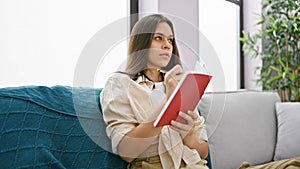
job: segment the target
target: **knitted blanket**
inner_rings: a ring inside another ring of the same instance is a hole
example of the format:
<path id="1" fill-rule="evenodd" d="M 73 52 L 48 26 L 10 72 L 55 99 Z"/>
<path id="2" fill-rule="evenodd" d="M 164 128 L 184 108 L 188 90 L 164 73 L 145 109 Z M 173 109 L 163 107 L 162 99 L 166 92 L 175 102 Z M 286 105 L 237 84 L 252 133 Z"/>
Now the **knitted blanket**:
<path id="1" fill-rule="evenodd" d="M 55 86 L 51 87 L 43 86 L 22 86 L 18 87 L 0 88 L 0 158 L 1 164 L 0 168 L 89 168 L 112 169 L 126 168 L 127 164 L 118 156 L 111 153 L 110 141 L 107 137 L 105 131 L 105 125 L 102 118 L 101 109 L 99 103 L 99 95 L 102 89 L 61 86 Z"/>

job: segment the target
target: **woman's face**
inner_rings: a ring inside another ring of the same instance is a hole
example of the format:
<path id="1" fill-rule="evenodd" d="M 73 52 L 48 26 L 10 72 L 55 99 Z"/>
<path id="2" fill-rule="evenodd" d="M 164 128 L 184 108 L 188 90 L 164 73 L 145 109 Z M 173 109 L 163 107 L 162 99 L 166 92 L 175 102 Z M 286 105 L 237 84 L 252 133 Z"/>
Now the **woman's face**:
<path id="1" fill-rule="evenodd" d="M 148 54 L 148 58 L 147 67 L 150 68 L 156 68 L 160 69 L 163 67 L 167 66 L 171 58 L 173 49 L 173 40 L 174 40 L 172 31 L 170 26 L 165 22 L 160 22 L 157 26 L 155 31 L 153 37 L 149 50 Z"/>

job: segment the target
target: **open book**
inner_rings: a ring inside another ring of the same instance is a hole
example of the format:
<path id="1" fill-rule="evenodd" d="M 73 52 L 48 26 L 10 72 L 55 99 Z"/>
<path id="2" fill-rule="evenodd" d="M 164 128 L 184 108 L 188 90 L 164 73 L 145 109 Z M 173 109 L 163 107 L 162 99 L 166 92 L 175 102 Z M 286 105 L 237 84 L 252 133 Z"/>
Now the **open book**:
<path id="1" fill-rule="evenodd" d="M 194 111 L 200 100 L 212 77 L 212 76 L 204 73 L 188 71 L 184 73 L 176 88 L 174 90 L 172 94 L 163 108 L 161 112 L 158 116 L 154 123 L 154 126 L 157 127 L 165 125 L 170 125 L 171 121 L 172 120 L 182 121 L 184 124 L 185 120 L 178 117 L 178 113 L 181 111 L 186 113 L 189 110 Z"/>

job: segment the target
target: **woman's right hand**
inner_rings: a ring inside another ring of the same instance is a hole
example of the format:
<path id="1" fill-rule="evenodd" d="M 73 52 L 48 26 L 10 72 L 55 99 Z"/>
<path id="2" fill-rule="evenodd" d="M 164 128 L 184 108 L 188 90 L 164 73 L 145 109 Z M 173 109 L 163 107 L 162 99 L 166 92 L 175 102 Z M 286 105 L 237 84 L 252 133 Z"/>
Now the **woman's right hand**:
<path id="1" fill-rule="evenodd" d="M 170 71 L 169 71 L 165 74 L 164 83 L 164 84 L 166 88 L 166 99 L 168 100 L 171 95 L 176 87 L 182 76 L 184 71 L 183 70 L 181 66 L 179 65 L 174 66 Z"/>

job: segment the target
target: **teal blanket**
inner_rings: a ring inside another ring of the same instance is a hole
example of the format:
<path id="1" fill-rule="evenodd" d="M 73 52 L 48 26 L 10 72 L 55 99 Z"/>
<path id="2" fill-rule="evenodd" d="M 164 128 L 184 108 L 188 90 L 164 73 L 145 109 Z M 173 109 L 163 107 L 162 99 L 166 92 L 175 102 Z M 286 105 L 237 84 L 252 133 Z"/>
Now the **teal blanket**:
<path id="1" fill-rule="evenodd" d="M 111 169 L 126 168 L 127 164 L 118 156 L 111 153 L 110 141 L 107 137 L 105 131 L 105 125 L 102 118 L 101 109 L 99 102 L 99 95 L 102 89 L 61 86 L 55 86 L 51 87 L 41 86 L 20 86 L 22 87 L 0 88 L 0 158 L 1 164 L 0 168 L 90 168 Z"/>

